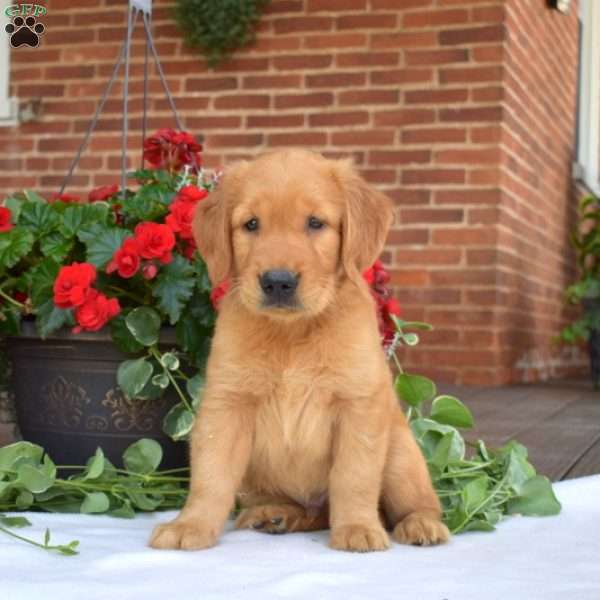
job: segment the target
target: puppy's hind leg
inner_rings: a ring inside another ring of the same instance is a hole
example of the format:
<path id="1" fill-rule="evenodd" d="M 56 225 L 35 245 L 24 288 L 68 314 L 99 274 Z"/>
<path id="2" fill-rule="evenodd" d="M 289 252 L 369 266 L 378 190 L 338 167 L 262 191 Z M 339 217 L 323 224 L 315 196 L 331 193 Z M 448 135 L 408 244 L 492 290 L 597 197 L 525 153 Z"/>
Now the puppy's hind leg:
<path id="1" fill-rule="evenodd" d="M 398 543 L 420 545 L 431 545 L 446 542 L 450 535 L 446 525 L 442 523 L 440 502 L 432 485 L 425 460 L 399 407 L 394 416 L 386 464 L 384 471 L 382 494 L 382 502 L 388 523 L 393 529 L 392 536 Z"/>
<path id="2" fill-rule="evenodd" d="M 236 528 L 241 529 L 249 528 L 264 533 L 278 534 L 295 532 L 320 530 L 328 528 L 328 512 L 325 505 L 316 511 L 308 510 L 303 506 L 283 497 L 257 496 L 253 495 L 249 498 L 244 500 L 243 504 L 248 507 L 243 509 L 236 520 Z"/>

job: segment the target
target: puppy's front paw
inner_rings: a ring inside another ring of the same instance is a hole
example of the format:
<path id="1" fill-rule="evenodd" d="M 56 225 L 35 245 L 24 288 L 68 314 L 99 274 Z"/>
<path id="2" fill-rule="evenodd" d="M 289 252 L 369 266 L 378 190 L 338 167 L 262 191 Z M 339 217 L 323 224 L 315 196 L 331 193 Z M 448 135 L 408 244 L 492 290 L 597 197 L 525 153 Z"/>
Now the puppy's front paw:
<path id="1" fill-rule="evenodd" d="M 152 548 L 159 549 L 171 549 L 198 550 L 213 547 L 216 543 L 218 534 L 216 530 L 207 526 L 208 525 L 188 520 L 181 520 L 177 519 L 171 522 L 159 525 L 153 531 L 149 544 Z"/>
<path id="2" fill-rule="evenodd" d="M 346 525 L 332 529 L 329 544 L 331 548 L 348 551 L 362 552 L 379 551 L 388 549 L 390 545 L 388 534 L 381 525 L 366 526 L 364 525 Z"/>
<path id="3" fill-rule="evenodd" d="M 393 532 L 393 538 L 399 543 L 425 546 L 438 544 L 446 542 L 450 536 L 448 528 L 439 519 L 425 513 L 415 512 L 405 517 L 402 521 L 397 524 Z"/>
<path id="4" fill-rule="evenodd" d="M 236 528 L 241 529 L 250 528 L 260 532 L 274 534 L 281 534 L 301 530 L 298 526 L 306 512 L 302 507 L 298 507 L 291 505 L 263 505 L 248 508 L 241 512 L 236 521 Z"/>

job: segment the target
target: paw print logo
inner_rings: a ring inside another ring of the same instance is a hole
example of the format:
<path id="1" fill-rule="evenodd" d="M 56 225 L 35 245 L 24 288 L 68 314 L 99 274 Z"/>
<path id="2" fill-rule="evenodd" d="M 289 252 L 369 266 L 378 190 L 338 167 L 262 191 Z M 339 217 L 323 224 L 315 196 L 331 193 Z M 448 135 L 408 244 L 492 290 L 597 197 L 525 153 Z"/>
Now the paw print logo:
<path id="1" fill-rule="evenodd" d="M 15 48 L 25 45 L 35 48 L 39 45 L 39 36 L 43 34 L 45 30 L 45 26 L 41 23 L 36 21 L 35 17 L 29 15 L 25 20 L 22 16 L 17 16 L 12 19 L 12 22 L 5 26 L 5 31 L 11 35 L 10 40 L 11 46 Z"/>

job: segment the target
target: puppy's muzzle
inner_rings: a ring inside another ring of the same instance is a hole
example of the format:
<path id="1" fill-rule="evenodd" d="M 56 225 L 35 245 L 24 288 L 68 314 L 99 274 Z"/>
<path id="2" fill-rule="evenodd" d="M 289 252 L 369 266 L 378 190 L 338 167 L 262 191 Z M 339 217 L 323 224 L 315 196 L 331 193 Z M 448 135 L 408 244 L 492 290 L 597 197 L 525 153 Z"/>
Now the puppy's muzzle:
<path id="1" fill-rule="evenodd" d="M 286 270 L 269 270 L 260 275 L 259 280 L 260 286 L 264 294 L 264 306 L 289 307 L 297 306 L 296 295 L 296 290 L 298 286 L 299 275 Z"/>

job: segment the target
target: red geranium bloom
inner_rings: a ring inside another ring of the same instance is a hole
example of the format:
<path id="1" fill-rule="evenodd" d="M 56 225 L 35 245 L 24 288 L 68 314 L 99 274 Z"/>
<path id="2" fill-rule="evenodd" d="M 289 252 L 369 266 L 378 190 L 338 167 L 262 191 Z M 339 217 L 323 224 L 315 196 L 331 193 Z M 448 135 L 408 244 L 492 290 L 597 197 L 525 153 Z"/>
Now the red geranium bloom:
<path id="1" fill-rule="evenodd" d="M 104 201 L 112 197 L 118 193 L 119 187 L 117 184 L 112 184 L 98 187 L 90 191 L 88 197 L 89 202 Z"/>
<path id="2" fill-rule="evenodd" d="M 204 199 L 208 196 L 209 192 L 205 189 L 194 185 L 186 185 L 181 188 L 175 197 L 173 201 L 183 201 L 195 203 L 200 201 Z"/>
<path id="3" fill-rule="evenodd" d="M 61 194 L 55 193 L 51 195 L 50 203 L 60 201 L 67 203 L 79 203 L 81 199 L 77 196 L 66 194 Z"/>
<path id="4" fill-rule="evenodd" d="M 112 259 L 106 268 L 106 273 L 111 273 L 116 270 L 121 278 L 131 278 L 138 272 L 141 261 L 139 244 L 135 238 L 129 238 L 124 241 L 119 249 L 115 253 Z"/>
<path id="5" fill-rule="evenodd" d="M 12 229 L 13 225 L 11 221 L 12 215 L 11 211 L 8 208 L 0 206 L 0 232 L 6 232 Z"/>
<path id="6" fill-rule="evenodd" d="M 214 309 L 218 310 L 220 304 L 223 298 L 229 290 L 230 284 L 228 280 L 225 280 L 217 286 L 213 288 L 210 294 L 210 298 Z"/>
<path id="7" fill-rule="evenodd" d="M 74 308 L 83 304 L 91 290 L 91 286 L 96 278 L 96 270 L 95 266 L 89 263 L 75 263 L 68 266 L 61 267 L 53 286 L 54 298 L 54 302 L 57 307 L 64 309 Z"/>
<path id="8" fill-rule="evenodd" d="M 152 166 L 156 168 L 162 168 L 170 171 L 179 169 L 184 165 L 189 165 L 197 167 L 201 165 L 200 153 L 202 148 L 188 132 L 180 132 L 170 129 L 160 129 L 153 135 L 147 138 L 144 142 L 144 159 Z"/>
<path id="9" fill-rule="evenodd" d="M 140 257 L 147 259 L 155 259 L 164 264 L 171 262 L 172 258 L 172 250 L 175 244 L 175 237 L 172 231 L 167 225 L 150 222 L 144 222 L 137 225 L 134 231 L 136 240 L 138 243 Z"/>
<path id="10" fill-rule="evenodd" d="M 75 318 L 78 324 L 73 330 L 74 334 L 83 331 L 97 331 L 103 327 L 108 321 L 120 313 L 120 306 L 117 298 L 108 298 L 103 294 L 94 289 L 91 289 L 84 303 L 75 310 Z"/>
<path id="11" fill-rule="evenodd" d="M 192 230 L 192 223 L 195 211 L 195 203 L 187 201 L 177 200 L 170 205 L 170 214 L 166 217 L 165 222 L 175 234 L 177 232 L 182 239 L 190 239 L 193 237 Z"/>

